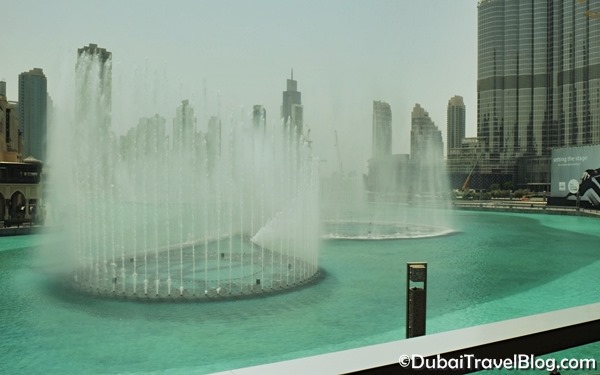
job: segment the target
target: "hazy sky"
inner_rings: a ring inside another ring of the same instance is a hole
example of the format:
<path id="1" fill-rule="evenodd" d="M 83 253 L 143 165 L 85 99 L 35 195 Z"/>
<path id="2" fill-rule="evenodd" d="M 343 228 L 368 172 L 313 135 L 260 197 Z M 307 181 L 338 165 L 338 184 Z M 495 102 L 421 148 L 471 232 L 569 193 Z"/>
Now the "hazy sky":
<path id="1" fill-rule="evenodd" d="M 353 1 L 347 0 L 257 1 L 142 1 L 102 0 L 11 1 L 1 0 L 3 37 L 0 41 L 0 79 L 7 82 L 8 100 L 17 100 L 18 74 L 36 67 L 43 68 L 48 80 L 48 91 L 59 110 L 70 110 L 72 81 L 77 49 L 93 42 L 113 52 L 113 125 L 118 134 L 136 123 L 139 117 L 160 113 L 171 122 L 180 101 L 187 98 L 194 107 L 201 130 L 209 116 L 218 114 L 226 121 L 250 123 L 250 113 L 254 103 L 266 106 L 269 126 L 278 126 L 283 89 L 292 69 L 302 95 L 305 122 L 317 154 L 328 161 L 323 164 L 331 169 L 337 165 L 333 130 L 338 132 L 340 149 L 345 169 L 364 173 L 371 154 L 372 101 L 382 100 L 391 104 L 393 123 L 393 153 L 409 153 L 410 113 L 416 102 L 423 105 L 446 138 L 446 111 L 448 99 L 454 95 L 463 95 L 467 109 L 467 136 L 476 136 L 476 80 L 477 0 L 431 0 Z"/>

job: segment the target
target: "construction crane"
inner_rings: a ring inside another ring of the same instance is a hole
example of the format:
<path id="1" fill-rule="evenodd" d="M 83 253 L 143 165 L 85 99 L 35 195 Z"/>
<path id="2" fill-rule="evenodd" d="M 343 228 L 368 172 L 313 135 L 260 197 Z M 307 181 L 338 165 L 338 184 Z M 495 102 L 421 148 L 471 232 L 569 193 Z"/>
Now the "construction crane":
<path id="1" fill-rule="evenodd" d="M 469 173 L 462 186 L 461 191 L 463 192 L 467 192 L 469 185 L 471 177 L 477 165 L 479 160 L 482 153 L 481 151 L 480 153 L 478 153 L 476 160 L 471 169 Z"/>
<path id="2" fill-rule="evenodd" d="M 473 172 L 476 167 L 477 163 L 479 159 L 477 159 L 470 171 L 462 186 L 461 190 L 462 192 L 466 192 L 468 188 L 471 177 Z"/>
<path id="3" fill-rule="evenodd" d="M 339 164 L 340 173 L 342 176 L 344 175 L 342 159 L 341 159 L 338 141 L 338 137 L 337 130 L 334 130 L 335 138 L 335 146 L 337 155 L 337 159 Z"/>

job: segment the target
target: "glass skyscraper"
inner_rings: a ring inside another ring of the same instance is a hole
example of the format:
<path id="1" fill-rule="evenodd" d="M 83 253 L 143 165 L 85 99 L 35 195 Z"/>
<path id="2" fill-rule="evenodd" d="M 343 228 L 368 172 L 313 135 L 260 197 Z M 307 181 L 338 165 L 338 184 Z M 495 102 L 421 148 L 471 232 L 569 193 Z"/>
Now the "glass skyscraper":
<path id="1" fill-rule="evenodd" d="M 465 107 L 462 95 L 461 96 L 456 95 L 449 99 L 447 110 L 447 143 L 448 155 L 452 154 L 451 150 L 460 149 L 462 141 L 465 137 Z"/>
<path id="2" fill-rule="evenodd" d="M 594 16 L 600 14 L 600 0 L 480 0 L 478 6 L 478 79 L 477 83 L 478 101 L 478 137 L 486 144 L 485 161 L 491 173 L 517 173 L 517 183 L 521 185 L 549 183 L 549 158 L 553 147 L 600 143 L 600 19 Z"/>
<path id="3" fill-rule="evenodd" d="M 428 113 L 420 104 L 416 104 L 411 113 L 411 160 L 418 162 L 437 162 L 443 160 L 443 144 L 441 132 L 430 118 Z"/>
<path id="4" fill-rule="evenodd" d="M 35 68 L 27 72 L 24 72 L 19 75 L 19 107 L 20 125 L 23 136 L 23 143 L 24 147 L 23 154 L 23 158 L 31 156 L 40 160 L 46 161 L 47 137 L 47 104 L 48 100 L 47 87 L 47 80 L 41 68 Z M 17 137 L 17 134 L 12 134 L 13 137 Z"/>
<path id="5" fill-rule="evenodd" d="M 281 108 L 281 115 L 284 126 L 288 129 L 296 129 L 297 135 L 303 134 L 303 107 L 301 101 L 301 93 L 297 89 L 297 81 L 293 79 L 293 70 L 290 79 L 287 79 L 286 91 L 282 93 L 283 102 Z"/>
<path id="6" fill-rule="evenodd" d="M 392 152 L 392 117 L 391 108 L 388 103 L 381 101 L 373 101 L 372 139 L 372 158 L 382 158 L 391 156 Z"/>

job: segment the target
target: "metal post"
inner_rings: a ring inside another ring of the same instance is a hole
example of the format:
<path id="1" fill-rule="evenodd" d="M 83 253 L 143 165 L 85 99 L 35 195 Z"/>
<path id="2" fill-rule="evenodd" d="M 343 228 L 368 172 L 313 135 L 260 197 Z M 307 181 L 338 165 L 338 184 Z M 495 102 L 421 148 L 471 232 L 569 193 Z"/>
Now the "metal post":
<path id="1" fill-rule="evenodd" d="M 425 335 L 426 329 L 426 310 L 427 288 L 427 262 L 409 262 L 407 265 L 406 302 L 406 338 L 415 337 Z"/>

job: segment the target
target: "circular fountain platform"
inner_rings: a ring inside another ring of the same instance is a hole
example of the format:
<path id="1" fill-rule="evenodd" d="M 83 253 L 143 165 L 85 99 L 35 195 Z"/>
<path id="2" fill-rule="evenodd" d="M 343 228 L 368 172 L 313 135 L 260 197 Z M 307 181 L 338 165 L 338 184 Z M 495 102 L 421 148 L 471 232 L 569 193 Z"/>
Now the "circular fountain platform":
<path id="1" fill-rule="evenodd" d="M 323 238 L 328 239 L 367 240 L 411 239 L 435 237 L 448 235 L 456 232 L 451 229 L 442 227 L 417 224 L 390 222 L 364 221 L 350 221 L 336 220 L 334 221 L 326 221 L 324 224 Z"/>
<path id="2" fill-rule="evenodd" d="M 82 293 L 101 297 L 161 301 L 216 300 L 236 298 L 247 298 L 294 289 L 309 285 L 321 279 L 322 274 L 314 263 L 294 255 L 292 251 L 285 252 L 271 251 L 252 242 L 249 238 L 242 236 L 231 236 L 215 240 L 173 245 L 167 248 L 128 255 L 124 254 L 107 254 L 91 261 L 87 261 L 70 275 L 68 283 L 71 288 Z"/>

